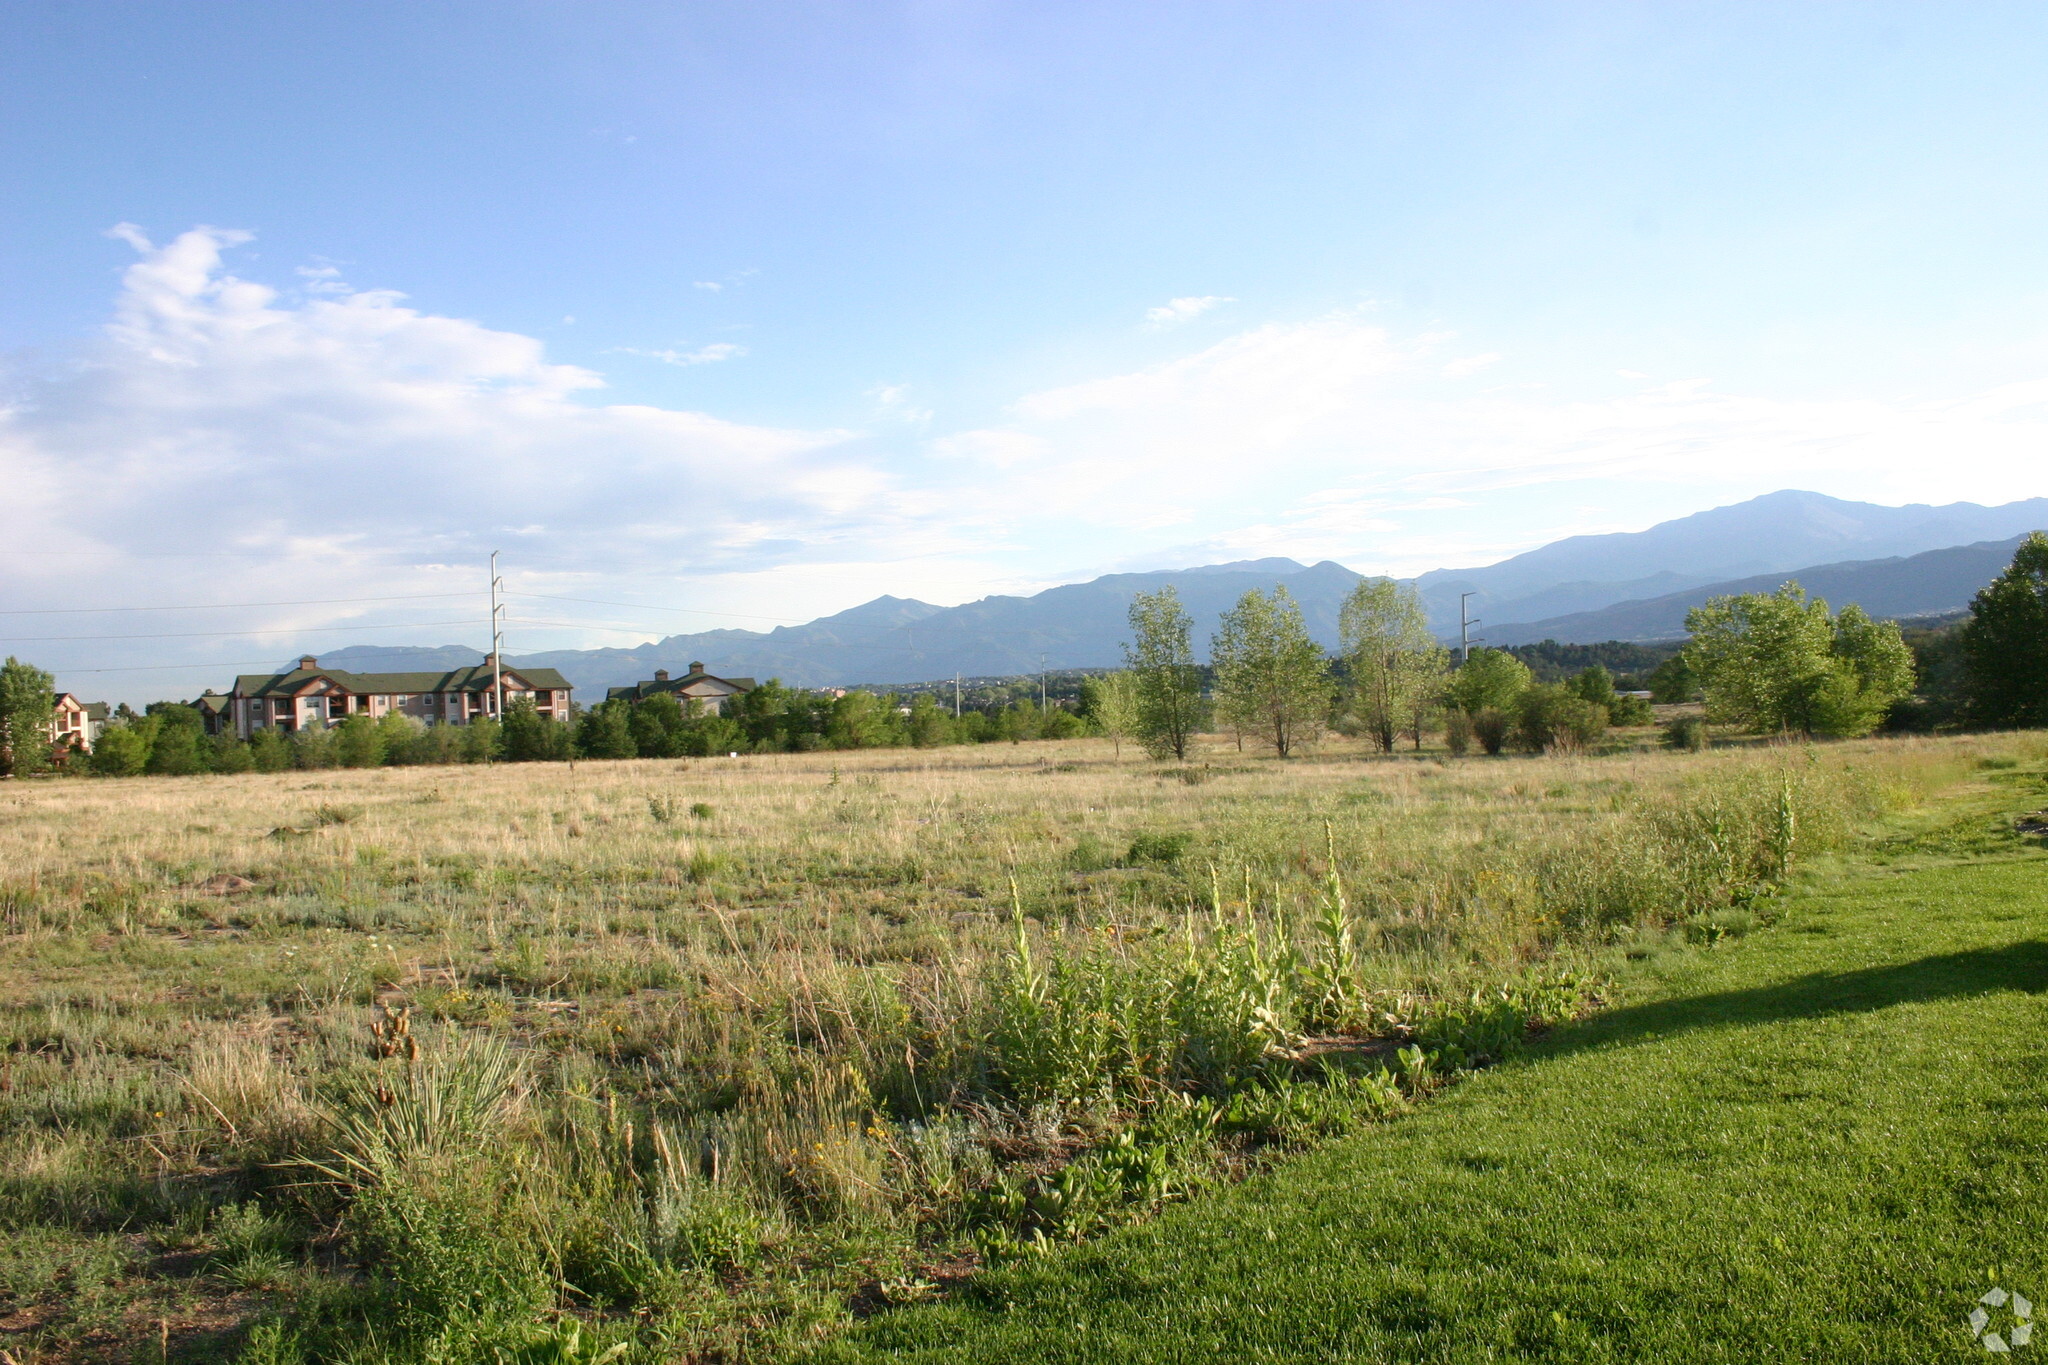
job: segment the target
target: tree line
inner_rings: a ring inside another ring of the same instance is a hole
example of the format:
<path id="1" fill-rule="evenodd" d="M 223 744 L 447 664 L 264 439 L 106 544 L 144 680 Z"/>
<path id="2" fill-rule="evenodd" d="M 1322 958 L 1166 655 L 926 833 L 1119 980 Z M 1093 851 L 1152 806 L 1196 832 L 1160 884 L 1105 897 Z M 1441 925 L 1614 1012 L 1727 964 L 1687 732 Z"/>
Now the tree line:
<path id="1" fill-rule="evenodd" d="M 1618 693 L 1608 669 L 1596 662 L 1562 682 L 1539 683 L 1529 666 L 1505 650 L 1479 649 L 1457 665 L 1430 631 L 1420 596 L 1410 587 L 1384 578 L 1358 583 L 1339 609 L 1340 650 L 1331 658 L 1309 633 L 1299 606 L 1285 586 L 1247 592 L 1223 618 L 1211 640 L 1207 678 L 1195 658 L 1192 621 L 1172 586 L 1136 597 L 1130 611 L 1131 640 L 1124 673 L 1093 681 L 1088 714 L 1105 734 L 1133 739 L 1156 757 L 1185 760 L 1192 737 L 1214 725 L 1246 744 L 1288 757 L 1333 732 L 1365 736 L 1385 753 L 1440 732 L 1453 753 L 1466 753 L 1475 745 L 1497 754 L 1512 744 L 1535 750 L 1580 747 L 1597 741 L 1611 724 L 1640 724 L 1650 719 L 1647 701 Z"/>
<path id="2" fill-rule="evenodd" d="M 193 706 L 163 701 L 138 714 L 123 706 L 88 754 L 50 752 L 51 675 L 11 657 L 0 670 L 0 771 L 21 776 L 55 766 L 114 776 L 442 763 L 667 757 L 984 743 L 1098 735 L 1184 762 L 1197 735 L 1219 728 L 1239 744 L 1290 757 L 1332 732 L 1365 737 L 1385 753 L 1439 734 L 1451 753 L 1584 749 L 1614 727 L 1648 723 L 1650 703 L 1620 690 L 1602 661 L 1550 682 L 1566 663 L 1590 658 L 1637 666 L 1664 658 L 1646 677 L 1655 702 L 1702 701 L 1706 720 L 1760 734 L 1855 737 L 1880 728 L 2048 726 L 2048 535 L 2034 533 L 1956 627 L 1905 637 L 1897 623 L 1875 621 L 1853 604 L 1837 613 L 1790 581 L 1774 593 L 1719 597 L 1688 613 L 1689 640 L 1673 655 L 1641 646 L 1528 646 L 1515 651 L 1481 648 L 1457 662 L 1429 630 L 1422 602 L 1412 588 L 1386 579 L 1361 580 L 1341 606 L 1337 655 L 1315 643 L 1286 585 L 1248 592 L 1221 618 L 1204 662 L 1195 655 L 1194 623 L 1171 586 L 1133 599 L 1124 670 L 1081 678 L 1076 706 L 982 689 L 983 708 L 953 715 L 928 688 L 898 696 L 858 690 L 835 695 L 792 689 L 774 679 L 731 700 L 728 713 L 694 713 L 669 694 L 599 703 L 564 725 L 515 700 L 502 720 L 433 728 L 399 715 L 360 716 L 293 734 L 209 735 Z M 1672 742 L 1698 742 L 1697 720 L 1676 723 Z"/>
<path id="3" fill-rule="evenodd" d="M 1809 601 L 1794 582 L 1773 593 L 1718 599 L 1688 614 L 1690 639 L 1681 652 L 1648 675 L 1656 701 L 1703 700 L 1708 718 L 1760 732 L 1783 730 L 1830 735 L 1862 734 L 1879 727 L 1896 731 L 2026 728 L 2048 725 L 2048 534 L 2036 532 L 2024 540 L 2001 575 L 1977 594 L 1960 620 L 1903 630 L 1897 623 L 1875 623 L 1853 605 L 1831 617 L 1824 602 Z"/>
<path id="4" fill-rule="evenodd" d="M 606 700 L 563 723 L 540 714 L 527 698 L 508 702 L 503 720 L 484 719 L 461 726 L 430 726 L 402 714 L 353 715 L 330 725 L 289 732 L 266 728 L 243 740 L 232 733 L 208 734 L 199 710 L 182 702 L 153 702 L 140 714 L 123 705 L 89 750 L 52 750 L 48 740 L 53 681 L 49 673 L 10 657 L 0 674 L 0 772 L 25 774 L 52 769 L 105 776 L 182 775 L 408 765 L 664 757 L 982 743 L 1071 738 L 1095 732 L 1078 708 L 1020 697 L 993 703 L 984 687 L 984 710 L 965 710 L 956 718 L 927 692 L 900 699 L 859 690 L 832 695 L 788 688 L 775 679 L 730 700 L 726 714 L 693 712 L 668 693 L 636 701 Z"/>

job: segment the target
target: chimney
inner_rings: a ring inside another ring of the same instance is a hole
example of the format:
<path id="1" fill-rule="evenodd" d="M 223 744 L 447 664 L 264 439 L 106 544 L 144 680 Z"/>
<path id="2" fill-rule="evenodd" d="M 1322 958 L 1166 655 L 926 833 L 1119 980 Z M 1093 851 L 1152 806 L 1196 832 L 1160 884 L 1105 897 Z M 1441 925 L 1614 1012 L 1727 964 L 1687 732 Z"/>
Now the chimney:
<path id="1" fill-rule="evenodd" d="M 306 671 L 315 671 L 318 667 L 317 657 L 310 655 L 300 656 L 298 663 L 299 669 Z"/>
<path id="2" fill-rule="evenodd" d="M 491 652 L 485 656 L 481 666 L 487 669 L 492 669 L 497 668 L 498 658 L 495 652 Z"/>
<path id="3" fill-rule="evenodd" d="M 700 661 L 692 661 L 689 666 L 689 670 L 691 674 L 701 674 L 705 672 L 705 665 Z"/>
<path id="4" fill-rule="evenodd" d="M 654 680 L 657 682 L 665 682 L 669 680 L 670 675 L 667 669 L 657 669 L 654 674 Z"/>

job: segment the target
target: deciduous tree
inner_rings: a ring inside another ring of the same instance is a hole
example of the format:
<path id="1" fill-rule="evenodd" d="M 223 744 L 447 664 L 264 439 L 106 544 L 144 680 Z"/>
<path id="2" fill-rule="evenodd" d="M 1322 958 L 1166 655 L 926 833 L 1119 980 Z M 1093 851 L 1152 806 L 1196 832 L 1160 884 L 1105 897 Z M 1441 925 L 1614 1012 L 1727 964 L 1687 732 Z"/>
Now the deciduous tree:
<path id="1" fill-rule="evenodd" d="M 626 701 L 613 699 L 598 704 L 585 713 L 577 729 L 576 746 L 579 752 L 588 757 L 598 759 L 620 759 L 636 757 L 640 751 L 632 730 L 630 706 Z"/>
<path id="2" fill-rule="evenodd" d="M 159 702 L 147 706 L 147 716 L 157 724 L 146 772 L 155 775 L 184 776 L 207 772 L 209 753 L 204 741 L 204 721 L 196 709 L 179 703 Z"/>
<path id="3" fill-rule="evenodd" d="M 1112 739 L 1116 758 L 1120 760 L 1121 741 L 1137 733 L 1139 721 L 1139 697 L 1135 677 L 1129 670 L 1120 670 L 1085 679 L 1082 685 L 1083 711 L 1098 733 Z"/>
<path id="4" fill-rule="evenodd" d="M 10 656 L 0 668 L 0 771 L 19 777 L 42 771 L 49 765 L 51 744 L 50 728 L 54 709 L 54 679 L 49 673 Z"/>
<path id="5" fill-rule="evenodd" d="M 1421 720 L 1442 684 L 1448 653 L 1429 630 L 1423 603 L 1413 588 L 1385 578 L 1360 580 L 1340 608 L 1340 638 L 1349 669 L 1354 711 L 1385 753 L 1393 750 L 1397 730 L 1412 726 L 1420 738 Z"/>
<path id="6" fill-rule="evenodd" d="M 2032 727 L 2048 725 L 2048 536 L 2036 531 L 2022 543 L 2007 569 L 1975 597 L 1961 640 L 1965 715 L 1972 723 L 1995 726 Z"/>
<path id="7" fill-rule="evenodd" d="M 549 761 L 564 760 L 572 756 L 572 737 L 569 726 L 541 713 L 532 698 L 522 696 L 508 700 L 502 727 L 503 757 L 509 762 Z"/>
<path id="8" fill-rule="evenodd" d="M 1192 622 L 1172 585 L 1155 592 L 1136 594 L 1128 612 L 1133 641 L 1125 647 L 1126 662 L 1135 681 L 1137 700 L 1135 733 L 1150 754 L 1185 761 L 1192 736 L 1199 731 L 1205 717 L 1200 678 L 1191 645 Z"/>
<path id="9" fill-rule="evenodd" d="M 1741 725 L 1759 734 L 1779 731 L 1813 735 L 1852 736 L 1866 734 L 1880 723 L 1891 704 L 1910 693 L 1913 683 L 1913 658 L 1894 623 L 1875 623 L 1853 604 L 1835 618 L 1824 600 L 1809 600 L 1797 582 L 1788 582 L 1774 594 L 1749 594 L 1716 598 L 1688 613 L 1687 627 L 1692 637 L 1684 651 L 1685 664 L 1703 688 L 1710 720 Z"/>
<path id="10" fill-rule="evenodd" d="M 913 696 L 904 727 L 910 744 L 915 747 L 933 747 L 947 743 L 952 738 L 954 728 L 952 718 L 936 704 L 929 693 L 920 692 Z"/>
<path id="11" fill-rule="evenodd" d="M 1471 716 L 1489 710 L 1506 713 L 1512 709 L 1517 699 L 1533 682 L 1531 670 L 1515 656 L 1495 648 L 1475 648 L 1452 676 L 1447 688 L 1448 700 Z"/>
<path id="12" fill-rule="evenodd" d="M 1270 596 L 1256 589 L 1246 592 L 1234 609 L 1224 615 L 1211 647 L 1220 707 L 1228 719 L 1286 758 L 1300 746 L 1319 739 L 1328 720 L 1334 690 L 1323 651 L 1308 634 L 1298 605 L 1283 585 L 1277 585 Z"/>
<path id="13" fill-rule="evenodd" d="M 105 727 L 96 741 L 91 755 L 90 768 L 98 775 L 123 777 L 143 774 L 149 762 L 157 725 L 155 718 L 138 718 L 130 721 L 112 723 Z"/>

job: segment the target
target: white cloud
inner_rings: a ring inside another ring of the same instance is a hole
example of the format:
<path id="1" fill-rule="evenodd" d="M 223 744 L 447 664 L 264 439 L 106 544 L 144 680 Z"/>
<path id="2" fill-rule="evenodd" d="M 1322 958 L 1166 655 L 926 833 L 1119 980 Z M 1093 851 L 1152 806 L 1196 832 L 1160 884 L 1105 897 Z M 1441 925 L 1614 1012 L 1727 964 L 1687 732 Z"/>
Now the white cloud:
<path id="1" fill-rule="evenodd" d="M 720 292 L 724 287 L 722 283 L 713 281 L 694 281 L 692 287 L 696 289 L 711 292 Z"/>
<path id="2" fill-rule="evenodd" d="M 1791 485 L 1869 501 L 2002 501 L 2044 493 L 2036 452 L 2048 444 L 2048 380 L 1957 399 L 1781 398 L 1719 392 L 1704 378 L 1648 385 L 1622 397 L 1570 400 L 1543 386 L 1479 389 L 1464 381 L 1479 365 L 1431 359 L 1447 336 L 1399 337 L 1352 311 L 1303 322 L 1256 327 L 1163 364 L 1028 394 L 1013 403 L 1003 422 L 934 441 L 933 454 L 977 462 L 998 485 L 983 490 L 988 507 L 1011 509 L 1001 529 L 1020 543 L 1142 538 L 1153 504 L 1169 499 L 1193 534 L 1173 544 L 1364 563 L 1401 572 L 1484 560 L 1615 521 L 1636 525 Z M 1608 509 L 1590 527 L 1576 507 L 1590 501 Z"/>
<path id="3" fill-rule="evenodd" d="M 693 350 L 663 349 L 614 348 L 620 353 L 642 357 L 681 367 L 687 367 L 718 362 L 747 355 L 745 346 L 734 343 L 712 343 Z"/>
<path id="4" fill-rule="evenodd" d="M 315 267 L 299 267 L 295 272 L 301 280 L 300 290 L 309 294 L 344 294 L 351 292 L 349 287 L 341 278 L 341 270 L 331 265 Z"/>
<path id="5" fill-rule="evenodd" d="M 1149 309 L 1145 314 L 1147 321 L 1158 326 L 1171 326 L 1186 322 L 1221 305 L 1236 300 L 1223 296 L 1188 296 L 1172 299 L 1166 304 Z"/>
<path id="6" fill-rule="evenodd" d="M 917 425 L 929 424 L 935 415 L 930 408 L 917 405 L 911 401 L 911 387 L 905 384 L 891 385 L 880 385 L 868 391 L 868 396 L 875 399 L 877 411 L 883 416 L 899 421 Z"/>
<path id="7" fill-rule="evenodd" d="M 588 369 L 548 361 L 539 340 L 417 310 L 392 291 L 316 292 L 295 303 L 223 269 L 222 252 L 248 235 L 200 228 L 159 247 L 126 224 L 114 234 L 137 249 L 101 340 L 66 368 L 14 382 L 15 399 L 0 411 L 0 537 L 5 605 L 153 603 L 338 598 L 414 589 L 458 565 L 464 580 L 499 541 L 518 536 L 521 572 L 605 573 L 669 566 L 697 574 L 739 572 L 811 558 L 874 557 L 904 516 L 893 482 L 872 463 L 846 454 L 847 433 L 754 427 L 699 413 L 598 401 L 604 381 Z M 249 627 L 335 617 L 330 612 L 240 615 Z M 739 353 L 723 344 L 697 353 L 704 362 Z"/>

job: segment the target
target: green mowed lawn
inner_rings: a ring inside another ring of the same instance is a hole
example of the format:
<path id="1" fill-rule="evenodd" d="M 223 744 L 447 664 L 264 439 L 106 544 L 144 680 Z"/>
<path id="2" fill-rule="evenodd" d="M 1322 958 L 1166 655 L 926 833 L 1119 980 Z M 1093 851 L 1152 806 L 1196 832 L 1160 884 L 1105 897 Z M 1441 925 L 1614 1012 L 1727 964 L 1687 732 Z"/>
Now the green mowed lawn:
<path id="1" fill-rule="evenodd" d="M 2000 857 L 1962 865 L 1866 872 L 1788 897 L 1775 927 L 1640 971 L 1614 1010 L 1554 1034 L 1524 1059 L 1470 1079 L 1415 1113 L 1088 1246 L 980 1278 L 949 1303 L 889 1312 L 819 1350 L 823 1360 L 1124 1361 L 1189 1360 L 1915 1362 L 1983 1355 L 1964 1319 L 1994 1282 L 2048 1305 L 2048 857 L 2007 837 Z"/>

